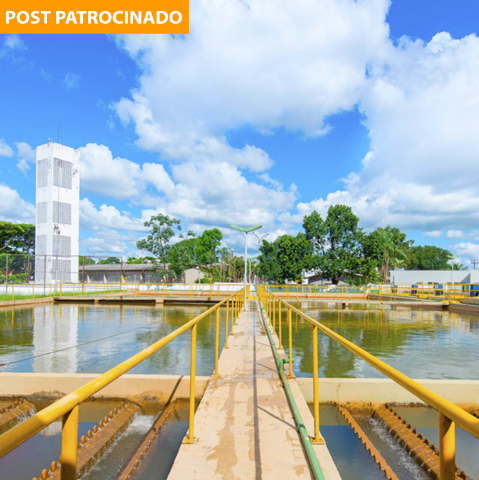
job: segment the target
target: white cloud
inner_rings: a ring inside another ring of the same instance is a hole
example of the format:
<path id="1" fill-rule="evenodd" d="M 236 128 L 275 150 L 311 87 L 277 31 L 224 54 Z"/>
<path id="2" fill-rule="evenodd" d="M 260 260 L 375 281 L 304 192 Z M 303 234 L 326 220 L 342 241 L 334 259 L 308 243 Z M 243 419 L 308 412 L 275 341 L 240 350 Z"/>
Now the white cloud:
<path id="1" fill-rule="evenodd" d="M 35 219 L 35 207 L 30 203 L 22 199 L 16 190 L 4 185 L 0 184 L 0 220 L 16 223 L 34 223 Z"/>
<path id="2" fill-rule="evenodd" d="M 122 99 L 114 106 L 123 123 L 133 122 L 138 137 L 137 144 L 142 148 L 160 151 L 166 159 L 201 163 L 205 161 L 226 162 L 258 172 L 266 170 L 273 164 L 267 153 L 251 144 L 238 149 L 229 145 L 225 132 L 248 124 L 259 131 L 270 131 L 282 126 L 311 136 L 324 135 L 329 129 L 324 117 L 340 111 L 351 109 L 359 100 L 361 91 L 366 85 L 366 67 L 371 58 L 382 54 L 389 33 L 385 18 L 389 0 L 335 0 L 292 2 L 285 0 L 268 0 L 254 3 L 200 0 L 192 3 L 190 33 L 186 36 L 142 36 L 134 35 L 117 37 L 118 43 L 138 64 L 142 71 L 139 87 L 130 97 Z"/>
<path id="3" fill-rule="evenodd" d="M 30 168 L 29 163 L 35 163 L 36 159 L 35 150 L 31 148 L 29 144 L 25 142 L 16 142 L 15 144 L 17 148 L 17 158 L 18 156 L 17 168 L 26 176 Z"/>
<path id="4" fill-rule="evenodd" d="M 24 142 L 16 142 L 15 144 L 17 148 L 17 152 L 19 157 L 24 158 L 28 161 L 34 164 L 36 157 L 35 151 L 28 143 Z"/>
<path id="5" fill-rule="evenodd" d="M 65 75 L 62 82 L 62 84 L 63 88 L 68 91 L 72 89 L 77 88 L 80 86 L 80 79 L 81 77 L 77 74 L 71 72 L 66 74 Z"/>
<path id="6" fill-rule="evenodd" d="M 27 48 L 20 35 L 16 34 L 12 34 L 8 35 L 5 35 L 4 40 L 4 46 L 7 48 L 14 50 L 24 50 Z"/>
<path id="7" fill-rule="evenodd" d="M 27 50 L 27 47 L 20 36 L 21 35 L 15 34 L 11 34 L 3 36 L 3 43 L 0 49 L 0 58 L 5 57 L 15 51 L 22 51 Z"/>
<path id="8" fill-rule="evenodd" d="M 296 198 L 295 189 L 288 191 L 270 188 L 248 181 L 236 166 L 224 162 L 220 163 L 206 163 L 199 165 L 188 163 L 173 165 L 173 177 L 176 181 L 175 196 L 169 199 L 167 210 L 175 215 L 180 215 L 192 222 L 197 222 L 208 225 L 221 225 L 226 226 L 231 223 L 250 224 L 260 223 L 269 225 L 274 222 L 278 213 L 291 209 Z"/>
<path id="9" fill-rule="evenodd" d="M 446 237 L 448 238 L 452 238 L 457 239 L 464 238 L 465 234 L 460 230 L 449 230 L 448 232 L 447 230 Z"/>
<path id="10" fill-rule="evenodd" d="M 28 172 L 30 169 L 30 167 L 28 163 L 24 158 L 20 158 L 17 164 L 17 168 L 26 176 Z"/>
<path id="11" fill-rule="evenodd" d="M 143 225 L 144 221 L 150 218 L 141 219 L 130 216 L 127 212 L 120 212 L 116 207 L 103 204 L 98 210 L 95 206 L 88 198 L 83 198 L 80 202 L 80 224 L 82 229 L 91 229 L 99 231 L 105 228 L 130 231 L 146 231 L 146 229 Z"/>
<path id="12" fill-rule="evenodd" d="M 188 162 L 173 165 L 171 177 L 162 164 L 148 163 L 141 165 L 123 158 L 114 158 L 110 150 L 104 145 L 90 144 L 80 148 L 81 158 L 81 184 L 82 192 L 90 192 L 118 199 L 130 199 L 133 204 L 150 208 L 143 211 L 142 222 L 160 210 L 174 216 L 180 216 L 190 223 L 202 223 L 206 225 L 228 225 L 233 222 L 273 224 L 278 213 L 289 210 L 293 206 L 296 196 L 294 184 L 287 192 L 279 183 L 271 187 L 247 181 L 238 167 L 226 162 L 205 162 L 198 164 Z M 128 229 L 132 229 L 132 220 L 119 217 L 120 213 L 116 209 L 104 205 L 105 213 L 110 212 L 114 220 L 102 219 L 106 225 L 119 225 L 125 220 Z M 83 208 L 94 208 L 92 203 L 84 200 Z M 96 213 L 92 211 L 90 216 L 95 217 Z"/>
<path id="13" fill-rule="evenodd" d="M 121 241 L 116 240 L 114 241 L 96 237 L 91 237 L 80 241 L 81 247 L 85 249 L 90 255 L 107 256 L 115 256 L 125 254 L 128 248 L 127 244 Z"/>
<path id="14" fill-rule="evenodd" d="M 452 252 L 456 255 L 467 258 L 469 261 L 474 259 L 479 260 L 479 244 L 475 244 L 470 242 L 461 242 L 451 246 Z"/>
<path id="15" fill-rule="evenodd" d="M 367 227 L 390 224 L 404 229 L 430 231 L 445 229 L 457 230 L 474 228 L 479 222 L 479 186 L 472 173 L 477 167 L 479 140 L 476 127 L 479 116 L 479 40 L 474 34 L 457 41 L 445 33 L 439 33 L 428 44 L 403 38 L 398 48 L 390 49 L 386 63 L 374 65 L 368 87 L 362 94 L 360 106 L 371 141 L 371 149 L 363 162 L 362 170 L 345 178 L 344 189 L 300 206 L 305 212 L 317 207 L 324 211 L 330 204 L 343 203 L 350 204 Z M 289 217 L 290 221 L 297 219 L 297 215 Z"/>
<path id="16" fill-rule="evenodd" d="M 14 153 L 12 148 L 7 144 L 5 142 L 3 139 L 0 139 L 0 156 L 7 157 L 12 157 Z"/>
<path id="17" fill-rule="evenodd" d="M 434 230 L 432 231 L 427 231 L 423 234 L 426 236 L 434 238 L 439 238 L 442 234 L 443 232 L 440 230 Z"/>
<path id="18" fill-rule="evenodd" d="M 108 147 L 91 143 L 80 149 L 81 159 L 81 185 L 82 191 L 95 193 L 117 199 L 125 199 L 143 195 L 147 185 L 151 184 L 160 192 L 171 193 L 174 188 L 174 184 L 161 164 L 146 163 L 142 166 L 127 159 L 118 157 L 114 158 Z"/>
<path id="19" fill-rule="evenodd" d="M 45 80 L 49 82 L 53 79 L 53 75 L 48 73 L 42 66 L 40 69 L 40 76 Z"/>

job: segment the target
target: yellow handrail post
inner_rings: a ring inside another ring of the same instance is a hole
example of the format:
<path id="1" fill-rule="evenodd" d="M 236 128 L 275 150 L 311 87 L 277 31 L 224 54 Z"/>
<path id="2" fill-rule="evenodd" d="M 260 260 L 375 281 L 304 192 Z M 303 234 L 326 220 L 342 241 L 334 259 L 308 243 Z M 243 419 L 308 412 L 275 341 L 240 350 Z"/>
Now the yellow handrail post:
<path id="1" fill-rule="evenodd" d="M 289 359 L 289 373 L 288 378 L 293 379 L 291 378 L 295 378 L 293 371 L 293 353 L 292 342 L 293 344 L 292 337 L 292 312 L 291 308 L 288 308 L 288 312 L 287 314 L 288 318 L 288 322 L 289 344 L 289 354 L 288 352 Z"/>
<path id="2" fill-rule="evenodd" d="M 273 335 L 275 334 L 276 320 L 276 299 L 277 298 L 273 297 L 273 331 Z"/>
<path id="3" fill-rule="evenodd" d="M 455 423 L 440 412 L 438 412 L 439 420 L 439 446 L 440 468 L 440 480 L 454 480 L 456 477 L 455 454 L 456 447 L 455 436 Z"/>
<path id="4" fill-rule="evenodd" d="M 279 300 L 278 305 L 278 323 L 279 341 L 279 345 L 278 350 L 283 350 L 282 343 L 282 317 L 281 300 Z"/>
<path id="5" fill-rule="evenodd" d="M 225 328 L 225 344 L 224 348 L 227 349 L 229 348 L 228 344 L 229 330 L 229 299 L 226 303 L 226 309 Z"/>
<path id="6" fill-rule="evenodd" d="M 237 325 L 237 321 L 239 310 L 239 298 L 237 294 L 235 297 L 235 318 L 234 325 Z"/>
<path id="7" fill-rule="evenodd" d="M 194 443 L 194 425 L 195 403 L 195 387 L 196 365 L 196 346 L 197 328 L 197 324 L 194 324 L 191 330 L 191 348 L 190 371 L 190 390 L 189 413 L 189 429 L 188 436 L 185 440 L 185 443 Z"/>
<path id="8" fill-rule="evenodd" d="M 61 453 L 61 480 L 77 480 L 77 456 L 79 409 L 78 404 L 69 412 L 64 415 L 62 421 Z"/>
<path id="9" fill-rule="evenodd" d="M 231 328 L 233 331 L 233 327 L 235 323 L 235 307 L 236 309 L 235 302 L 235 297 L 234 295 L 231 301 Z"/>
<path id="10" fill-rule="evenodd" d="M 215 343 L 215 368 L 214 375 L 212 375 L 216 377 L 219 376 L 218 371 L 219 350 L 219 330 L 220 326 L 219 315 L 219 306 L 216 310 L 216 322 Z"/>
<path id="11" fill-rule="evenodd" d="M 271 324 L 271 296 L 268 292 L 267 299 L 267 310 L 268 322 L 270 326 Z"/>
<path id="12" fill-rule="evenodd" d="M 313 327 L 312 342 L 313 340 L 313 392 L 314 414 L 314 432 L 313 443 L 324 443 L 324 439 L 320 435 L 319 426 L 320 422 L 319 415 L 319 383 L 318 379 L 319 375 L 318 366 L 318 328 L 315 324 Z"/>

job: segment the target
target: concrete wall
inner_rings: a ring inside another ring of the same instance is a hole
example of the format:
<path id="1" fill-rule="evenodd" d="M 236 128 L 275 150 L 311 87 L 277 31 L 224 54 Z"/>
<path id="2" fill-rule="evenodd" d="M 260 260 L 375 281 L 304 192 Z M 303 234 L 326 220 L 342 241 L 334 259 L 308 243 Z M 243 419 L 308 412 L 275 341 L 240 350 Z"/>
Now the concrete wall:
<path id="1" fill-rule="evenodd" d="M 420 403 L 419 399 L 389 379 L 367 379 L 319 378 L 320 402 L 351 403 Z M 166 401 L 174 391 L 174 398 L 189 398 L 189 376 L 169 375 L 144 375 L 126 374 L 106 387 L 97 394 L 95 398 L 125 398 L 133 400 L 140 398 L 156 398 Z M 79 388 L 100 375 L 93 374 L 18 373 L 0 373 L 0 397 L 27 396 L 38 394 L 67 394 Z M 479 381 L 473 380 L 416 380 L 421 384 L 450 401 L 459 404 L 479 404 Z M 313 385 L 312 378 L 297 378 L 296 381 L 308 403 L 313 402 Z M 211 377 L 196 376 L 196 398 L 202 398 Z"/>
<path id="2" fill-rule="evenodd" d="M 107 386 L 98 393 L 94 398 L 123 398 L 135 401 L 139 399 L 154 398 L 165 401 L 173 394 L 173 398 L 189 398 L 189 376 L 169 375 L 144 375 L 126 374 Z M 100 376 L 95 374 L 13 373 L 0 373 L 0 397 L 12 397 L 38 395 L 55 396 L 68 394 Z M 196 376 L 196 397 L 201 398 L 211 377 Z"/>
<path id="3" fill-rule="evenodd" d="M 404 271 L 390 271 L 390 275 L 391 283 L 402 285 L 409 285 L 419 283 L 424 283 L 435 282 L 443 284 L 454 282 L 455 283 L 479 283 L 479 270 L 466 270 L 462 271 L 440 270 L 406 270 Z"/>
<path id="4" fill-rule="evenodd" d="M 319 378 L 320 402 L 356 403 L 423 403 L 422 401 L 402 387 L 389 379 L 357 379 L 335 378 Z M 456 404 L 467 405 L 479 405 L 479 381 L 475 380 L 416 380 L 417 382 L 446 399 Z M 296 380 L 307 402 L 313 402 L 313 378 L 297 378 Z"/>

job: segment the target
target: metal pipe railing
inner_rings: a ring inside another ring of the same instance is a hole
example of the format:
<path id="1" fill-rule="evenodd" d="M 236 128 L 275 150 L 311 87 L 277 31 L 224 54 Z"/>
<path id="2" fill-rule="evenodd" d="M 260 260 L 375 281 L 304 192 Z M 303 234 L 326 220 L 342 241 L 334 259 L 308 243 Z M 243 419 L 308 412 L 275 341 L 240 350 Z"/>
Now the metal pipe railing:
<path id="1" fill-rule="evenodd" d="M 242 288 L 225 299 L 156 342 L 90 382 L 45 408 L 28 419 L 0 435 L 0 459 L 52 423 L 62 417 L 63 422 L 62 433 L 62 457 L 61 480 L 77 480 L 76 468 L 78 424 L 78 407 L 83 402 L 123 375 L 189 329 L 192 328 L 191 341 L 189 432 L 186 441 L 194 441 L 195 378 L 196 374 L 196 344 L 197 324 L 202 320 L 216 311 L 215 356 L 215 375 L 218 375 L 219 327 L 219 309 L 225 303 L 231 301 L 235 303 L 234 320 L 238 314 L 243 304 Z"/>
<path id="2" fill-rule="evenodd" d="M 464 410 L 413 380 L 343 337 L 319 322 L 288 303 L 282 298 L 280 299 L 262 287 L 258 287 L 258 295 L 263 305 L 273 304 L 273 311 L 276 302 L 281 302 L 289 309 L 311 324 L 313 328 L 313 381 L 314 399 L 315 439 L 319 434 L 319 396 L 318 373 L 317 342 L 317 331 L 321 331 L 359 357 L 433 408 L 439 412 L 439 426 L 440 448 L 439 452 L 440 462 L 441 480 L 453 480 L 455 476 L 455 424 L 479 439 L 479 420 Z M 292 356 L 292 342 L 291 340 L 289 356 Z"/>

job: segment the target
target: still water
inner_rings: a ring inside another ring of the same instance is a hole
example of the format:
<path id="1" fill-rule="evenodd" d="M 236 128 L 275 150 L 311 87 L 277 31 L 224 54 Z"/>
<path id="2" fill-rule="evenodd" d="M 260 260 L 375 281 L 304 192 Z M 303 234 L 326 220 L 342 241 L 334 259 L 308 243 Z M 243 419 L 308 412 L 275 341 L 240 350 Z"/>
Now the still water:
<path id="1" fill-rule="evenodd" d="M 139 306 L 48 305 L 20 309 L 0 310 L 0 365 L 0 371 L 7 372 L 67 373 L 103 373 L 160 339 L 206 310 L 204 306 L 173 306 L 162 308 Z M 191 336 L 188 330 L 129 372 L 140 374 L 189 374 Z M 210 375 L 214 367 L 215 318 L 207 317 L 198 324 L 197 341 L 197 375 Z M 225 332 L 225 309 L 220 310 L 220 350 L 224 344 Z"/>
<path id="2" fill-rule="evenodd" d="M 302 309 L 305 313 L 410 377 L 421 379 L 468 379 L 479 380 L 479 316 L 438 311 L 413 310 L 409 308 L 401 307 L 393 309 L 385 305 L 369 304 L 352 304 L 344 310 L 334 303 L 302 302 Z M 320 376 L 331 378 L 384 378 L 382 374 L 323 333 L 318 332 Z M 293 335 L 294 371 L 297 376 L 312 376 L 312 325 L 292 314 Z M 283 342 L 286 352 L 288 343 L 287 316 L 283 308 L 282 315 L 282 327 Z M 292 304 L 299 308 L 300 303 Z"/>
<path id="3" fill-rule="evenodd" d="M 72 373 L 103 373 L 168 334 L 205 310 L 204 306 L 170 306 L 162 308 L 139 306 L 48 305 L 31 308 L 0 310 L 0 365 L 0 370 L 5 372 Z M 302 302 L 303 311 L 351 341 L 407 375 L 418 379 L 479 379 L 479 329 L 478 316 L 438 311 L 412 310 L 403 306 L 396 309 L 375 304 L 353 304 L 344 310 L 334 303 Z M 381 378 L 382 374 L 321 332 L 319 336 L 319 370 L 322 377 Z M 133 369 L 130 373 L 189 374 L 190 332 L 188 331 Z M 295 375 L 310 376 L 312 372 L 311 326 L 293 313 L 293 346 Z M 211 375 L 214 364 L 215 318 L 206 318 L 198 324 L 197 374 Z M 224 345 L 225 325 L 225 308 L 220 312 L 220 348 Z M 282 323 L 283 342 L 287 351 L 288 336 L 286 313 L 283 308 Z"/>

